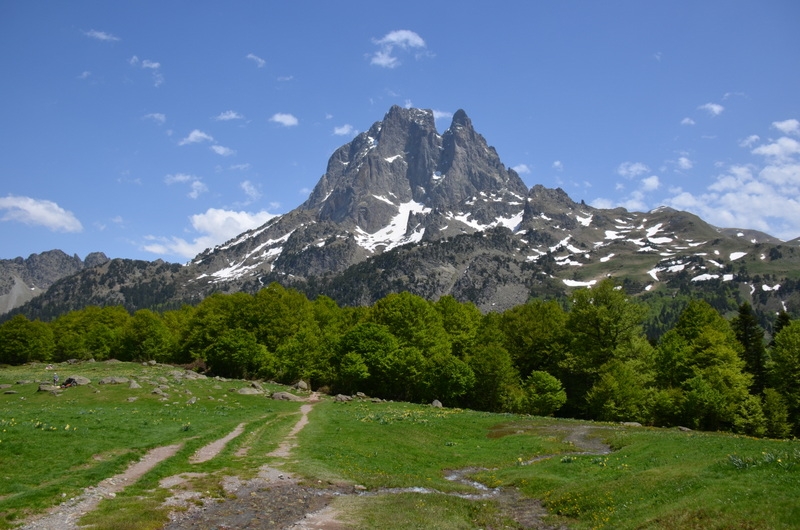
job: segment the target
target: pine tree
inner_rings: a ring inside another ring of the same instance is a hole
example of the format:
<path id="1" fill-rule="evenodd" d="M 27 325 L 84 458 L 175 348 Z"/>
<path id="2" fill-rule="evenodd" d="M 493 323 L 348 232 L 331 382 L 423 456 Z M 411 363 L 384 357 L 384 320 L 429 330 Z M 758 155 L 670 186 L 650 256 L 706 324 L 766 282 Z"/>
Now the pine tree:
<path id="1" fill-rule="evenodd" d="M 766 361 L 767 357 L 764 342 L 764 331 L 759 324 L 757 317 L 751 306 L 748 302 L 744 302 L 739 308 L 738 315 L 733 319 L 732 324 L 737 340 L 741 343 L 743 348 L 742 357 L 745 362 L 745 370 L 753 376 L 753 382 L 750 390 L 757 395 L 762 394 L 766 385 Z"/>

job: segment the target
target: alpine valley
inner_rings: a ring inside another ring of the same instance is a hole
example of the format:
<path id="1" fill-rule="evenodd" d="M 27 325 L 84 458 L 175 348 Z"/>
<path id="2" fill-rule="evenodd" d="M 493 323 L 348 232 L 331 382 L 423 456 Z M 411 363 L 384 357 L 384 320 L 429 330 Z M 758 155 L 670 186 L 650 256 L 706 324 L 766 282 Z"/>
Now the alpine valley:
<path id="1" fill-rule="evenodd" d="M 297 208 L 200 255 L 187 264 L 111 259 L 93 260 L 63 268 L 63 277 L 10 313 L 45 319 L 90 305 L 122 305 L 132 311 L 142 308 L 165 309 L 195 303 L 214 292 L 254 292 L 274 281 L 314 297 L 324 294 L 342 305 L 368 305 L 393 292 L 407 291 L 434 300 L 445 295 L 472 302 L 483 312 L 504 310 L 533 298 L 567 298 L 570 292 L 611 276 L 631 296 L 666 300 L 680 293 L 702 297 L 724 312 L 735 311 L 738 303 L 749 301 L 767 326 L 780 310 L 800 316 L 800 240 L 785 242 L 756 231 L 714 227 L 691 213 L 661 207 L 646 213 L 615 209 L 598 209 L 572 200 L 564 191 L 536 185 L 529 190 L 517 173 L 505 167 L 497 153 L 474 128 L 468 115 L 460 109 L 443 135 L 437 132 L 432 111 L 394 106 L 378 123 L 332 153 L 325 172 L 306 201 Z M 20 259 L 2 261 L 2 296 L 9 295 L 15 283 L 8 264 L 25 265 Z"/>

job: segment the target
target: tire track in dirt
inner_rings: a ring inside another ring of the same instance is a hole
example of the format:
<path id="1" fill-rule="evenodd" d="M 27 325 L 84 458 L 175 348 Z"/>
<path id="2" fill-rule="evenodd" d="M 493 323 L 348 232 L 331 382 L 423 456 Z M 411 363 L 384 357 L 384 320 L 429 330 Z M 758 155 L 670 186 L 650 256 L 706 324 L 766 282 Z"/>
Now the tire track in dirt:
<path id="1" fill-rule="evenodd" d="M 45 515 L 34 519 L 22 526 L 20 530 L 51 530 L 55 528 L 62 530 L 79 530 L 78 520 L 87 513 L 95 509 L 101 500 L 108 498 L 113 498 L 126 487 L 134 483 L 145 474 L 161 462 L 175 455 L 184 444 L 176 444 L 152 449 L 138 461 L 132 464 L 123 472 L 103 480 L 95 486 L 87 487 L 82 494 L 54 507 Z"/>

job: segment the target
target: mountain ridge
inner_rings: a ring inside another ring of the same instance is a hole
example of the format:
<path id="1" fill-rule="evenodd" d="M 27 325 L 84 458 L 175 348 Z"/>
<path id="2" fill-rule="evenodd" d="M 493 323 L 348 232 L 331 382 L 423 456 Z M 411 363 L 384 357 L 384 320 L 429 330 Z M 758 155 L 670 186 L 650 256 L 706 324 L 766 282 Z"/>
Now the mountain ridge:
<path id="1" fill-rule="evenodd" d="M 661 207 L 648 212 L 629 212 L 623 208 L 601 209 L 573 201 L 565 191 L 537 184 L 528 189 L 517 173 L 503 165 L 498 154 L 475 129 L 465 111 L 457 110 L 448 129 L 439 135 L 432 111 L 392 106 L 385 117 L 333 152 L 322 176 L 307 199 L 297 208 L 201 253 L 184 266 L 131 261 L 101 265 L 95 272 L 79 271 L 75 278 L 57 281 L 44 298 L 29 302 L 30 315 L 52 314 L 77 304 L 82 292 L 94 303 L 103 303 L 103 294 L 134 311 L 146 299 L 149 307 L 170 307 L 198 301 L 212 292 L 255 291 L 274 281 L 314 296 L 333 293 L 337 303 L 371 304 L 384 293 L 406 290 L 434 299 L 447 295 L 474 302 L 483 311 L 502 310 L 535 296 L 566 296 L 572 288 L 588 286 L 613 275 L 634 295 L 697 288 L 702 283 L 718 285 L 741 299 L 756 299 L 765 312 L 800 308 L 795 293 L 800 260 L 797 240 L 785 243 L 758 231 L 714 227 L 692 213 Z"/>

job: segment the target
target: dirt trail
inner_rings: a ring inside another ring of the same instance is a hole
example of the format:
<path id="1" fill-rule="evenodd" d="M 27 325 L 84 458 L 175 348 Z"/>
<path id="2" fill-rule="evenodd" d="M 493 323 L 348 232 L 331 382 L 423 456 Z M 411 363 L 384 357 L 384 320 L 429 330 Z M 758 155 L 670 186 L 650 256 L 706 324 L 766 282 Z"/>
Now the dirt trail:
<path id="1" fill-rule="evenodd" d="M 182 444 L 154 448 L 146 454 L 138 461 L 129 466 L 124 472 L 103 480 L 95 486 L 86 488 L 82 494 L 63 503 L 51 509 L 48 514 L 30 521 L 20 528 L 24 530 L 51 530 L 55 528 L 62 530 L 76 530 L 80 528 L 77 523 L 82 516 L 96 508 L 99 502 L 105 498 L 112 498 L 126 487 L 135 482 L 159 463 L 175 455 L 182 446 Z"/>
<path id="2" fill-rule="evenodd" d="M 224 437 L 209 444 L 198 450 L 188 461 L 193 464 L 202 463 L 212 459 L 218 455 L 231 440 L 237 437 L 244 432 L 245 423 L 240 423 L 233 431 Z"/>

